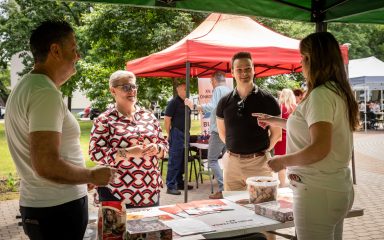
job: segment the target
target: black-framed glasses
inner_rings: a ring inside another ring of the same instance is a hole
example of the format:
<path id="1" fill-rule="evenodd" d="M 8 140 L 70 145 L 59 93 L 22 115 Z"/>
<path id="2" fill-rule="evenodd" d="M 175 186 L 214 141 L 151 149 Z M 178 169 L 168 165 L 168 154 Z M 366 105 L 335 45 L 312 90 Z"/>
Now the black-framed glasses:
<path id="1" fill-rule="evenodd" d="M 131 91 L 136 90 L 138 89 L 138 85 L 132 84 L 126 84 L 122 85 L 117 85 L 114 87 L 121 87 L 121 88 L 124 92 L 128 92 Z"/>
<path id="2" fill-rule="evenodd" d="M 240 118 L 241 117 L 245 114 L 245 99 L 243 100 L 241 100 L 237 102 L 237 114 Z"/>

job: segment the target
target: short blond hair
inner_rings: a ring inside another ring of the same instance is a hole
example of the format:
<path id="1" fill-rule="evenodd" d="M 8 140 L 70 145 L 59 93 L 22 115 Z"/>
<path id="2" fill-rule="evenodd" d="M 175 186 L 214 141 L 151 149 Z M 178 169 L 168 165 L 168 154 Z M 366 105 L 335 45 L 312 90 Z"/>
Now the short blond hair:
<path id="1" fill-rule="evenodd" d="M 119 84 L 116 84 L 119 80 L 126 77 L 130 77 L 132 75 L 134 76 L 134 80 L 136 83 L 136 77 L 134 73 L 129 71 L 123 70 L 118 70 L 116 71 L 110 75 L 109 82 L 109 87 L 114 87 L 118 85 Z"/>

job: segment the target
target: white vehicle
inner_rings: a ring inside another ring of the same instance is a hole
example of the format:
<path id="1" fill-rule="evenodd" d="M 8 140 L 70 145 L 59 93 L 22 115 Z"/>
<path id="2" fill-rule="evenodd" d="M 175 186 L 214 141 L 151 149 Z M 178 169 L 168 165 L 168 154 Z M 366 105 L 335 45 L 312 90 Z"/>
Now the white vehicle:
<path id="1" fill-rule="evenodd" d="M 5 115 L 5 107 L 1 106 L 0 107 L 0 119 L 4 119 Z"/>

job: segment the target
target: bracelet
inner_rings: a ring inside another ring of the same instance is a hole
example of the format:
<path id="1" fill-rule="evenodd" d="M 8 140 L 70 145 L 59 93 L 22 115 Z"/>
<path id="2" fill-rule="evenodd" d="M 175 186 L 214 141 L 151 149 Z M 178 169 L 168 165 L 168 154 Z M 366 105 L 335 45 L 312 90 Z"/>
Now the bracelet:
<path id="1" fill-rule="evenodd" d="M 126 156 L 126 150 L 124 149 L 118 149 L 118 153 L 120 157 L 125 158 Z"/>

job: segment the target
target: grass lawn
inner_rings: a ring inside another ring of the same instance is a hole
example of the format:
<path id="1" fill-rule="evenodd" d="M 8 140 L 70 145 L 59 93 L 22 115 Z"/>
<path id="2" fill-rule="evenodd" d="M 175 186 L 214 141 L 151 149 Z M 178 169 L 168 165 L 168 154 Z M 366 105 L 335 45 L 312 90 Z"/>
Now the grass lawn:
<path id="1" fill-rule="evenodd" d="M 0 123 L 0 165 L 1 163 L 0 172 L 0 178 L 6 178 L 10 174 L 16 174 L 16 170 L 10 155 L 5 135 L 4 127 L 4 123 Z M 92 121 L 79 121 L 81 132 L 80 140 L 84 158 L 86 159 L 86 164 L 88 168 L 96 165 L 89 160 L 88 152 L 88 148 L 90 133 L 92 126 Z M 196 135 L 200 134 L 200 120 L 192 120 L 191 135 Z M 167 165 L 168 164 L 164 164 L 163 176 L 166 173 Z M 163 120 L 161 120 L 161 124 L 163 127 Z"/>

